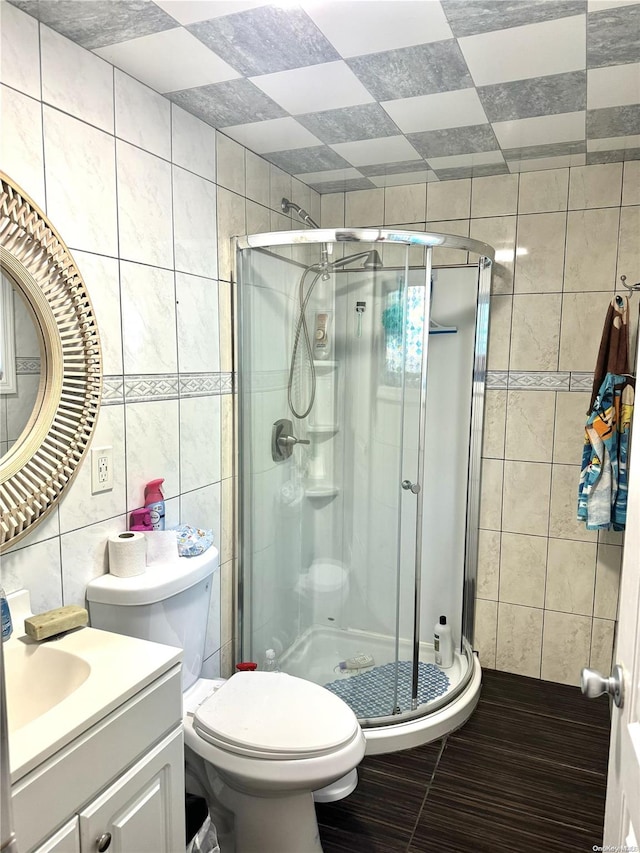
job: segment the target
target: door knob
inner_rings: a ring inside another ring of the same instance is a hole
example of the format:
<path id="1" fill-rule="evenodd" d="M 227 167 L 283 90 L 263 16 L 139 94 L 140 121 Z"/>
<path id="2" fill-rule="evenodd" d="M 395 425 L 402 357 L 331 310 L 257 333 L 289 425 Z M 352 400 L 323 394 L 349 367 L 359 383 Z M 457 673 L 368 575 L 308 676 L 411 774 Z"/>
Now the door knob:
<path id="1" fill-rule="evenodd" d="M 624 699 L 624 686 L 623 671 L 621 666 L 615 665 L 609 678 L 603 676 L 598 672 L 592 669 L 586 668 L 582 668 L 581 679 L 581 691 L 588 698 L 595 698 L 601 695 L 606 694 L 612 696 L 616 706 L 622 708 Z"/>
<path id="2" fill-rule="evenodd" d="M 96 841 L 96 848 L 99 853 L 103 853 L 109 848 L 112 838 L 111 833 L 106 832 L 102 834 Z"/>
<path id="3" fill-rule="evenodd" d="M 411 491 L 414 494 L 418 494 L 421 488 L 418 483 L 413 483 L 409 480 L 403 480 L 401 484 L 402 488 L 405 490 Z"/>

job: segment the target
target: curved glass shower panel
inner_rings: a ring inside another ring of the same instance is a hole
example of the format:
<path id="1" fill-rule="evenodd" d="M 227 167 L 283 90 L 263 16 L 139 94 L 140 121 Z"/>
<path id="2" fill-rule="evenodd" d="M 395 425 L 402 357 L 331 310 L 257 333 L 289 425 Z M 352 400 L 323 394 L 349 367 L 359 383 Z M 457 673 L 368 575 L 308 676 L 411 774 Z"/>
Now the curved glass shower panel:
<path id="1" fill-rule="evenodd" d="M 394 273 L 393 301 L 379 274 L 381 258 L 374 244 L 346 244 L 328 252 L 316 245 L 316 258 L 304 264 L 298 245 L 289 257 L 284 246 L 277 255 L 268 248 L 241 252 L 239 297 L 240 489 L 240 532 L 243 590 L 243 657 L 263 663 L 266 649 L 274 648 L 282 670 L 327 685 L 350 702 L 360 717 L 371 719 L 393 715 L 398 710 L 397 667 L 400 570 L 400 487 L 403 467 L 405 334 L 405 268 Z M 385 391 L 393 381 L 394 406 L 390 409 Z"/>

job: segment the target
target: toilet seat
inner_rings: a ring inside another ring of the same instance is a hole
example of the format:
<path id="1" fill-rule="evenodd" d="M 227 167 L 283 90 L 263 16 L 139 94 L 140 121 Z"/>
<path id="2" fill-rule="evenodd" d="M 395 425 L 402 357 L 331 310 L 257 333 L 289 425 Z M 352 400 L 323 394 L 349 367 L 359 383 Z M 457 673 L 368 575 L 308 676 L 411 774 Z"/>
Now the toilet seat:
<path id="1" fill-rule="evenodd" d="M 289 760 L 315 758 L 336 752 L 353 740 L 360 727 L 351 709 L 333 694 L 319 685 L 284 673 L 240 672 L 234 675 L 198 707 L 193 718 L 193 729 L 203 740 L 227 752 L 263 760 Z"/>

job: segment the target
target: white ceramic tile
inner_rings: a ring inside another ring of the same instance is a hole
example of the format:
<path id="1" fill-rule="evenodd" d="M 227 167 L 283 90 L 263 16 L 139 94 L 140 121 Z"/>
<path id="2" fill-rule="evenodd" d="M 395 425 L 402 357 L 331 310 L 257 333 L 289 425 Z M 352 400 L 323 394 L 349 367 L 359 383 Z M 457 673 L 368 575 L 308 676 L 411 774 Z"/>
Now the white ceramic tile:
<path id="1" fill-rule="evenodd" d="M 41 24 L 42 93 L 43 101 L 112 134 L 114 126 L 113 74 L 113 66 L 46 26 Z"/>
<path id="2" fill-rule="evenodd" d="M 549 541 L 545 603 L 546 609 L 590 616 L 592 615 L 594 594 L 597 546 L 595 542 L 581 542 L 552 538 Z"/>
<path id="3" fill-rule="evenodd" d="M 270 198 L 269 183 L 269 163 L 251 151 L 245 150 L 246 170 L 246 194 L 248 198 L 260 204 L 268 207 Z"/>
<path id="4" fill-rule="evenodd" d="M 233 269 L 234 259 L 232 255 L 231 238 L 245 234 L 246 226 L 245 201 L 243 197 L 218 186 L 217 194 L 218 202 L 218 229 L 217 233 L 218 247 L 218 257 L 219 277 L 230 282 Z"/>
<path id="5" fill-rule="evenodd" d="M 503 29 L 461 38 L 458 41 L 476 86 L 480 86 L 583 70 L 586 64 L 586 24 L 584 14 L 516 27 Z"/>
<path id="6" fill-rule="evenodd" d="M 234 470 L 236 466 L 235 456 L 237 451 L 234 430 L 234 410 L 235 398 L 229 394 L 223 394 L 221 397 L 221 478 L 226 479 L 231 478 L 234 474 Z"/>
<path id="7" fill-rule="evenodd" d="M 518 214 L 562 211 L 567 209 L 569 173 L 569 168 L 545 170 L 521 175 L 519 181 Z"/>
<path id="8" fill-rule="evenodd" d="M 597 109 L 636 104 L 640 103 L 640 62 L 621 65 L 613 65 L 601 68 L 588 69 L 587 74 L 587 109 Z"/>
<path id="9" fill-rule="evenodd" d="M 124 374 L 177 373 L 176 314 L 174 276 L 172 271 L 146 265 L 121 261 L 122 328 L 124 355 Z"/>
<path id="10" fill-rule="evenodd" d="M 176 270 L 212 278 L 216 278 L 218 273 L 216 235 L 216 188 L 215 184 L 180 168 L 173 166 L 173 206 L 175 261 Z"/>
<path id="11" fill-rule="evenodd" d="M 490 316 L 489 337 L 487 355 L 487 370 L 507 370 L 509 366 L 510 343 L 512 320 L 513 297 L 509 295 L 498 295 L 491 298 L 490 309 Z"/>
<path id="12" fill-rule="evenodd" d="M 562 298 L 562 324 L 558 370 L 563 370 L 591 372 L 594 368 L 601 336 L 601 324 L 604 320 L 613 293 L 581 292 L 583 293 L 565 293 Z M 594 318 L 598 318 L 596 324 L 594 332 Z M 608 253 L 609 247 L 602 245 Z"/>
<path id="13" fill-rule="evenodd" d="M 240 74 L 183 27 L 175 28 L 95 49 L 95 53 L 159 92 L 163 93 L 202 86 L 237 78 Z"/>
<path id="14" fill-rule="evenodd" d="M 563 212 L 520 215 L 518 219 L 518 238 L 516 252 L 514 289 L 516 293 L 529 293 L 562 292 L 563 286 L 565 240 L 566 232 L 566 214 Z"/>
<path id="15" fill-rule="evenodd" d="M 204 654 L 205 660 L 209 659 L 219 651 L 221 643 L 221 604 L 220 597 L 221 575 L 220 568 L 217 568 L 211 579 L 211 593 L 206 635 Z"/>
<path id="16" fill-rule="evenodd" d="M 546 611 L 544 618 L 543 645 L 541 675 L 543 679 L 576 686 L 580 684 L 580 675 L 582 670 L 590 659 L 591 621 L 589 617 L 551 611 Z"/>
<path id="17" fill-rule="evenodd" d="M 395 0 L 391 5 L 370 0 L 341 0 L 337 2 L 303 2 L 302 7 L 343 57 L 356 56 L 453 38 L 452 33 L 440 3 L 416 3 L 411 0 Z"/>
<path id="18" fill-rule="evenodd" d="M 607 138 L 587 139 L 587 151 L 592 152 L 618 150 L 622 150 L 640 147 L 640 133 L 634 135 L 620 136 Z M 626 161 L 632 163 L 638 161 Z"/>
<path id="19" fill-rule="evenodd" d="M 622 204 L 623 206 L 640 204 L 640 161 L 629 161 L 624 163 Z"/>
<path id="20" fill-rule="evenodd" d="M 497 216 L 470 220 L 470 237 L 485 243 L 495 249 L 495 257 L 492 281 L 492 294 L 509 293 L 513 291 L 513 275 L 516 243 L 516 216 Z"/>
<path id="21" fill-rule="evenodd" d="M 226 561 L 231 560 L 234 556 L 234 527 L 233 523 L 234 505 L 234 484 L 232 479 L 229 478 L 221 482 L 221 499 L 222 503 L 221 514 L 221 552 L 222 558 Z"/>
<path id="22" fill-rule="evenodd" d="M 273 119 L 222 128 L 222 132 L 258 154 L 317 146 L 323 143 L 291 116 Z"/>
<path id="23" fill-rule="evenodd" d="M 431 221 L 454 219 L 462 219 L 470 216 L 471 192 L 471 179 L 462 179 L 435 183 L 429 187 L 427 197 L 427 210 L 426 219 Z"/>
<path id="24" fill-rule="evenodd" d="M 557 393 L 553 461 L 557 463 L 572 465 L 580 464 L 582 456 L 582 442 L 584 434 L 584 427 L 590 400 L 590 392 Z"/>
<path id="25" fill-rule="evenodd" d="M 478 651 L 482 667 L 495 668 L 496 655 L 497 611 L 497 602 L 480 599 L 476 599 L 475 631 L 473 643 L 474 650 Z"/>
<path id="26" fill-rule="evenodd" d="M 555 391 L 537 391 L 525 390 L 523 391 L 509 391 L 507 398 L 507 419 L 505 453 L 505 459 L 536 462 L 551 462 L 553 441 L 553 429 L 555 413 Z"/>
<path id="27" fill-rule="evenodd" d="M 477 586 L 477 597 L 484 599 L 497 600 L 500 574 L 500 535 L 499 531 L 479 530 L 478 537 L 478 563 Z"/>
<path id="28" fill-rule="evenodd" d="M 123 141 L 117 140 L 118 205 L 120 249 L 120 256 L 127 260 L 169 268 L 173 266 L 172 220 L 171 209 L 171 166 L 164 161 Z"/>
<path id="29" fill-rule="evenodd" d="M 0 86 L 0 157 L 2 168 L 42 209 L 46 209 L 45 198 L 45 183 L 42 138 L 42 116 L 40 103 L 12 89 Z"/>
<path id="30" fill-rule="evenodd" d="M 500 578 L 499 601 L 508 603 L 540 608 L 544 607 L 547 554 L 547 537 L 508 533 L 504 532 L 502 536 L 500 558 Z"/>
<path id="31" fill-rule="evenodd" d="M 60 555 L 60 541 L 57 537 L 3 554 L 0 569 L 0 582 L 7 593 L 26 588 L 30 592 L 32 609 L 36 614 L 62 606 L 62 589 Z"/>
<path id="32" fill-rule="evenodd" d="M 118 137 L 165 159 L 171 159 L 171 104 L 164 98 L 125 73 L 115 69 L 115 130 Z"/>
<path id="33" fill-rule="evenodd" d="M 616 620 L 618 615 L 618 603 L 621 571 L 622 553 L 622 548 L 618 546 L 599 543 L 597 552 L 594 606 L 593 612 L 594 616 L 605 619 Z"/>
<path id="34" fill-rule="evenodd" d="M 164 478 L 163 492 L 166 499 L 179 495 L 179 413 L 177 400 L 162 400 L 149 402 L 126 404 L 127 487 L 127 507 L 129 511 L 144 505 L 144 486 L 153 479 Z"/>
<path id="35" fill-rule="evenodd" d="M 245 166 L 245 148 L 235 141 L 221 134 L 217 134 L 216 158 L 217 162 L 217 184 L 245 196 L 246 187 Z"/>
<path id="36" fill-rule="evenodd" d="M 214 544 L 218 547 L 221 540 L 220 522 L 221 514 L 220 510 L 221 502 L 221 486 L 219 482 L 200 489 L 182 494 L 180 499 L 181 509 L 181 523 L 212 530 L 214 535 Z"/>
<path id="37" fill-rule="evenodd" d="M 233 564 L 232 560 L 221 565 L 220 572 L 221 579 L 220 586 L 220 629 L 221 635 L 220 640 L 223 645 L 231 641 L 233 637 L 234 606 L 233 597 L 233 592 L 235 585 L 234 581 Z"/>
<path id="38" fill-rule="evenodd" d="M 200 488 L 220 480 L 221 462 L 220 427 L 220 396 L 215 396 L 204 397 L 184 398 L 180 400 L 180 472 L 182 492 Z"/>
<path id="39" fill-rule="evenodd" d="M 541 171 L 546 170 L 558 170 L 574 166 L 582 166 L 586 164 L 586 154 L 571 154 L 557 156 L 531 159 L 513 160 L 507 161 L 507 165 L 511 173 L 524 173 Z"/>
<path id="40" fill-rule="evenodd" d="M 0 35 L 0 82 L 35 98 L 40 98 L 41 91 L 40 80 L 39 24 L 34 18 L 7 2 L 3 2 L 0 11 L 1 18 Z"/>
<path id="41" fill-rule="evenodd" d="M 212 181 L 216 179 L 216 130 L 176 105 L 171 103 L 172 129 L 172 162 Z"/>
<path id="42" fill-rule="evenodd" d="M 109 571 L 108 544 L 109 537 L 127 530 L 127 520 L 125 515 L 88 526 L 61 537 L 63 596 L 64 604 L 86 607 L 86 587 L 89 582 Z"/>
<path id="43" fill-rule="evenodd" d="M 382 106 L 404 133 L 427 131 L 449 128 L 486 124 L 487 118 L 475 88 L 457 90 L 382 102 Z"/>
<path id="44" fill-rule="evenodd" d="M 393 136 L 384 138 L 334 144 L 329 146 L 354 166 L 367 165 L 382 163 L 406 161 L 422 159 L 418 153 L 404 136 Z"/>
<path id="45" fill-rule="evenodd" d="M 231 372 L 234 367 L 233 359 L 234 323 L 234 318 L 232 312 L 232 287 L 230 282 L 219 281 L 218 288 L 219 343 L 220 357 L 220 371 L 225 372 Z"/>
<path id="46" fill-rule="evenodd" d="M 429 183 L 439 181 L 434 171 L 428 170 L 415 171 L 403 173 L 398 173 L 376 176 L 368 176 L 370 181 L 377 187 L 391 187 L 410 184 L 414 184 L 417 181 L 424 183 Z"/>
<path id="47" fill-rule="evenodd" d="M 567 235 L 565 259 L 564 292 L 595 291 L 611 291 L 615 288 L 616 276 L 617 243 L 620 209 L 616 207 L 602 209 L 569 211 L 567 223 Z"/>
<path id="48" fill-rule="evenodd" d="M 373 102 L 374 98 L 351 70 L 345 62 L 340 60 L 249 78 L 255 85 L 286 110 L 293 115 L 348 107 Z"/>
<path id="49" fill-rule="evenodd" d="M 503 460 L 483 459 L 482 464 L 481 491 L 480 503 L 479 526 L 486 530 L 501 530 L 502 497 L 503 489 Z"/>
<path id="50" fill-rule="evenodd" d="M 382 188 L 350 192 L 346 194 L 345 226 L 358 226 L 381 225 L 384 217 L 384 204 L 385 192 Z"/>
<path id="51" fill-rule="evenodd" d="M 163 9 L 180 23 L 186 25 L 255 8 L 266 4 L 269 0 L 157 0 L 156 4 Z"/>
<path id="52" fill-rule="evenodd" d="M 551 465 L 542 463 L 513 461 L 504 461 L 504 481 L 502 527 L 503 531 L 540 536 L 546 536 L 548 530 L 550 497 Z"/>
<path id="53" fill-rule="evenodd" d="M 554 464 L 552 473 L 551 494 L 551 506 L 549 530 L 549 535 L 555 538 L 577 540 L 585 542 L 595 542 L 597 538 L 597 532 L 587 530 L 584 523 L 577 520 L 577 500 L 580 471 L 580 465 L 568 465 Z M 582 436 L 576 436 L 576 443 L 578 448 L 582 448 Z"/>
<path id="54" fill-rule="evenodd" d="M 492 127 L 499 143 L 503 149 L 517 148 L 564 142 L 583 141 L 585 136 L 585 111 L 579 111 L 570 113 L 541 116 L 497 122 L 492 123 Z"/>
<path id="55" fill-rule="evenodd" d="M 442 169 L 472 167 L 500 164 L 504 163 L 503 154 L 499 151 L 492 151 L 488 152 L 484 152 L 428 158 L 429 165 L 434 169 L 438 171 Z"/>
<path id="56" fill-rule="evenodd" d="M 558 354 L 560 339 L 560 307 L 562 298 L 560 294 L 518 294 L 514 297 L 513 308 L 511 346 L 509 366 L 511 370 L 522 371 L 558 370 Z"/>
<path id="57" fill-rule="evenodd" d="M 176 272 L 177 329 L 178 341 L 178 365 L 181 373 L 198 372 L 216 372 L 220 371 L 218 313 L 218 285 L 216 281 Z M 199 318 L 206 318 L 206 322 L 199 322 Z"/>
<path id="58" fill-rule="evenodd" d="M 540 674 L 542 638 L 543 610 L 506 603 L 499 603 L 498 610 L 496 668 L 500 670 L 537 678 Z"/>
<path id="59" fill-rule="evenodd" d="M 99 331 L 103 362 L 103 374 L 110 375 L 123 374 L 121 318 L 119 268 L 117 259 L 75 250 L 73 254 L 85 283 L 95 311 Z"/>
<path id="60" fill-rule="evenodd" d="M 472 179 L 471 218 L 516 214 L 517 210 L 518 187 L 519 177 L 515 175 L 500 175 L 496 176 L 478 177 Z"/>
<path id="61" fill-rule="evenodd" d="M 623 163 L 611 163 L 585 166 L 570 169 L 569 201 L 568 206 L 570 210 L 581 210 L 587 208 L 601 208 L 615 206 L 620 206 L 621 196 Z"/>
<path id="62" fill-rule="evenodd" d="M 114 138 L 101 131 L 49 107 L 44 106 L 44 139 L 46 170 L 47 212 L 70 248 L 114 256 L 118 253 Z"/>
<path id="63" fill-rule="evenodd" d="M 65 495 L 59 506 L 60 528 L 62 533 L 126 513 L 126 507 L 124 406 L 102 406 L 99 413 L 95 432 L 91 442 L 93 447 L 111 447 L 113 463 L 113 486 L 111 490 L 92 495 L 91 486 L 91 470 L 90 457 L 81 465 L 70 489 Z"/>

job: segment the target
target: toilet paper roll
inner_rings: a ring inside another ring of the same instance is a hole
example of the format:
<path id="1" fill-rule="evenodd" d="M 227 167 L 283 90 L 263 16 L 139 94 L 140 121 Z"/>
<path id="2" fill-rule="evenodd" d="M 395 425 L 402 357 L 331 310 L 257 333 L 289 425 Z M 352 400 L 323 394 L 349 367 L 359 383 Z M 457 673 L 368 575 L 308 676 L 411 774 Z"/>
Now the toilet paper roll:
<path id="1" fill-rule="evenodd" d="M 146 569 L 146 541 L 144 533 L 131 531 L 113 535 L 108 538 L 109 568 L 110 573 L 119 577 L 130 577 L 142 574 Z"/>
<path id="2" fill-rule="evenodd" d="M 178 556 L 177 536 L 176 531 L 151 531 L 144 534 L 147 541 L 146 562 L 147 566 L 151 566 L 157 563 L 164 563 L 176 560 Z"/>

